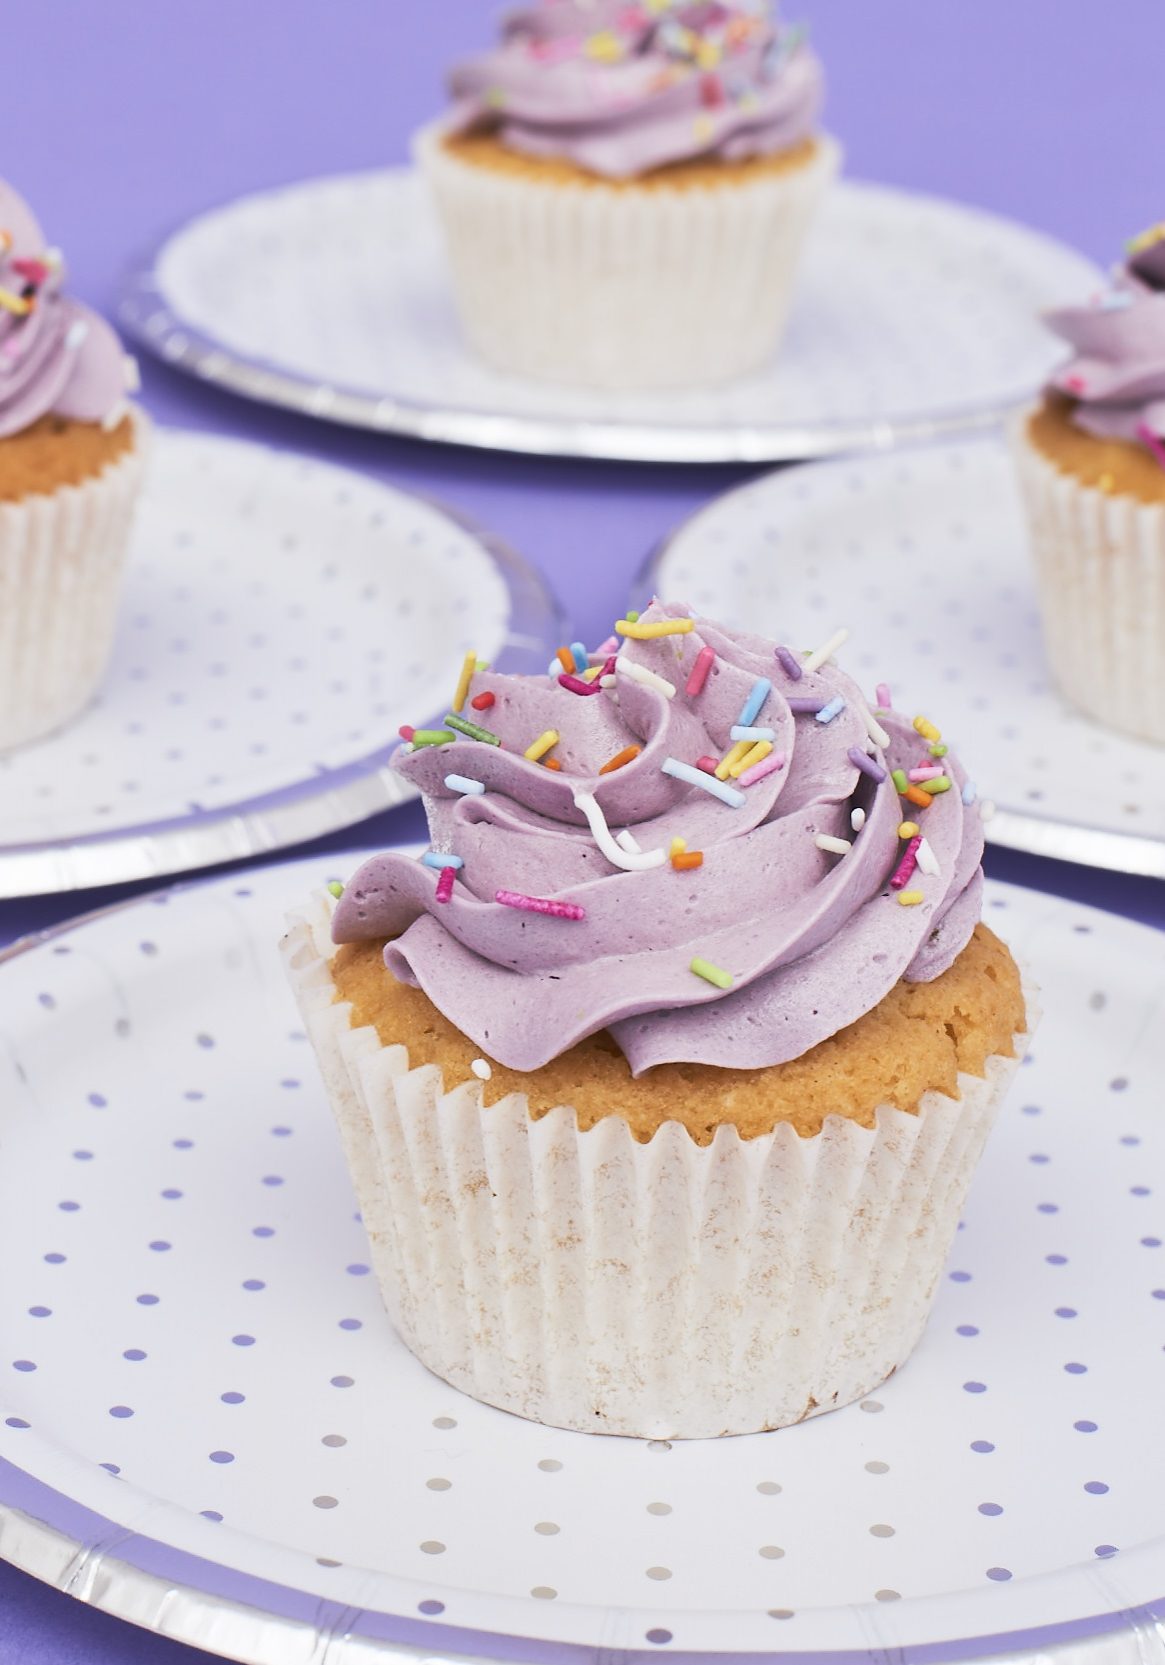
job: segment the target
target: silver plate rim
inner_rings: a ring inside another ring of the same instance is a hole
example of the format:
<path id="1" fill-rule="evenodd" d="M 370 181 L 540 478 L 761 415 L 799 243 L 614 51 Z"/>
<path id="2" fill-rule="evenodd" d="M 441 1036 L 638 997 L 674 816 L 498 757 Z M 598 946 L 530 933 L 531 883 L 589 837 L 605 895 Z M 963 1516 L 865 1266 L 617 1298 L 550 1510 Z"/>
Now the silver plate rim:
<path id="1" fill-rule="evenodd" d="M 387 765 L 396 741 L 346 767 L 355 777 L 338 782 L 326 779 L 275 795 L 286 801 L 243 800 L 168 823 L 146 823 L 80 838 L 0 846 L 0 902 L 167 877 L 267 855 L 352 827 L 367 818 L 415 799 L 417 793 Z M 379 481 L 380 485 L 428 507 L 475 540 L 498 569 L 509 597 L 509 624 L 496 661 L 503 670 L 516 652 L 546 656 L 569 634 L 562 605 L 544 575 L 508 543 L 434 495 Z M 225 445 L 257 448 L 319 464 L 321 460 L 299 450 L 216 432 L 209 436 Z M 199 430 L 166 426 L 165 433 L 207 439 Z M 323 466 L 373 479 L 346 464 L 324 461 Z"/>
<path id="2" fill-rule="evenodd" d="M 183 319 L 169 303 L 160 281 L 161 261 L 172 240 L 205 215 L 192 216 L 159 239 L 126 276 L 117 305 L 118 323 L 136 343 L 175 369 L 250 400 L 349 427 L 446 444 L 532 455 L 671 464 L 759 464 L 797 461 L 891 448 L 996 428 L 1021 406 L 1028 395 L 988 405 L 897 417 L 805 426 L 785 424 L 669 427 L 663 424 L 524 416 L 430 403 L 323 382 L 234 350 Z M 864 181 L 848 183 L 966 212 L 1086 261 L 1087 257 L 1044 232 L 998 213 L 929 193 Z M 303 184 L 363 176 L 370 172 L 414 172 L 408 167 L 318 177 L 240 196 L 271 196 Z"/>
<path id="3" fill-rule="evenodd" d="M 1116 831 L 1051 817 L 1039 816 L 998 803 L 994 815 L 983 825 L 987 843 L 1037 856 L 1142 877 L 1165 879 L 1165 839 L 1141 833 Z M 641 568 L 631 592 L 631 598 L 654 592 L 659 574 L 673 546 L 686 535 L 698 519 L 785 470 L 771 470 L 733 487 L 690 512 L 654 546 Z"/>

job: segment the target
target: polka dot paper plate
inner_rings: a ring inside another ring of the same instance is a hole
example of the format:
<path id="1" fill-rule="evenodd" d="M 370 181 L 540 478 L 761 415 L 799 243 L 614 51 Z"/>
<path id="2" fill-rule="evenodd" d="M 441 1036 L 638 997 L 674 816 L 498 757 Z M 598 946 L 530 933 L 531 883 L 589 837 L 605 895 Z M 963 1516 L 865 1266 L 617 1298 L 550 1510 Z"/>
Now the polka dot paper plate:
<path id="1" fill-rule="evenodd" d="M 0 970 L 0 1554 L 82 1599 L 167 1634 L 264 1665 L 365 1660 L 392 1644 L 409 1655 L 585 1662 L 732 1653 L 830 1661 L 952 1661 L 1064 1644 L 1060 1658 L 1133 1665 L 1165 1606 L 1165 1504 L 1155 1460 L 1165 1379 L 1165 1131 L 1159 1101 L 1165 1062 L 1165 987 L 1160 937 L 1147 928 L 1052 898 L 990 883 L 986 910 L 1041 983 L 1045 1017 L 987 1150 L 924 1341 L 907 1365 L 864 1402 L 775 1434 L 672 1444 L 555 1432 L 476 1404 L 431 1376 L 398 1344 L 378 1301 L 340 1149 L 275 950 L 284 909 L 359 858 L 280 865 L 141 900 L 9 953 Z"/>
<path id="2" fill-rule="evenodd" d="M 1043 651 L 1026 530 L 1013 468 L 1002 440 L 991 436 L 877 457 L 838 460 L 765 476 L 720 498 L 682 526 L 648 567 L 645 584 L 704 613 L 810 647 L 844 624 L 852 630 L 843 662 L 870 685 L 888 682 L 896 704 L 932 716 L 999 809 L 986 832 L 995 843 L 1065 860 L 1165 878 L 1165 750 L 1102 727 L 1070 707 L 1052 686 Z"/>
<path id="3" fill-rule="evenodd" d="M 834 187 L 815 223 L 787 336 L 774 366 L 711 391 L 616 396 L 529 382 L 493 371 L 469 352 L 459 333 L 440 233 L 419 179 L 408 168 L 314 180 L 246 197 L 194 220 L 168 239 L 130 282 L 120 320 L 137 341 L 180 369 L 249 397 L 341 423 L 439 441 L 528 452 L 684 463 L 789 459 L 870 447 L 991 422 L 1041 384 L 1064 351 L 1038 320 L 1039 309 L 1092 292 L 1103 280 L 1093 264 L 1050 238 L 979 210 L 883 187 L 846 183 Z M 320 308 L 320 294 L 346 296 L 344 306 Z"/>
<path id="4" fill-rule="evenodd" d="M 135 534 L 112 663 L 96 701 L 79 720 L 45 741 L 0 756 L 0 897 L 64 890 L 165 874 L 274 849 L 348 826 L 411 794 L 385 766 L 400 724 L 438 714 L 449 697 L 452 669 L 470 648 L 512 672 L 542 669 L 559 632 L 554 607 L 536 575 L 509 553 L 429 502 L 336 466 L 234 440 L 161 430 Z"/>

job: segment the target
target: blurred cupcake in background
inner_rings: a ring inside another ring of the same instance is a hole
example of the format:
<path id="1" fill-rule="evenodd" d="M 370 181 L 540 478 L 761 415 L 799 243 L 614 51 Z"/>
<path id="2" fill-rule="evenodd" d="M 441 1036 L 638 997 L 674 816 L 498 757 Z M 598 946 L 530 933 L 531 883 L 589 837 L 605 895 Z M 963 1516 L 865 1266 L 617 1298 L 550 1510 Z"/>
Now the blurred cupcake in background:
<path id="1" fill-rule="evenodd" d="M 1030 525 L 1049 662 L 1059 687 L 1071 702 L 1102 722 L 1140 738 L 1165 743 L 1165 223 L 1132 240 L 1110 288 L 1083 305 L 1058 309 L 1047 315 L 1049 326 L 1072 347 L 1072 357 L 1050 382 L 1040 403 L 1017 418 L 1011 434 Z"/>
<path id="2" fill-rule="evenodd" d="M 127 401 L 127 393 L 136 383 L 136 368 L 108 323 L 63 292 L 64 269 L 59 252 L 50 248 L 32 212 L 12 188 L 0 180 L 0 751 L 49 733 L 76 715 L 95 692 L 110 653 L 124 556 L 141 479 L 148 424 L 141 410 Z"/>
<path id="3" fill-rule="evenodd" d="M 496 367 L 516 374 L 607 389 L 679 387 L 715 383 L 754 369 L 771 357 L 785 324 L 801 249 L 817 203 L 839 165 L 840 147 L 818 127 L 823 91 L 821 67 L 800 30 L 779 25 L 767 0 L 642 0 L 545 0 L 507 13 L 497 47 L 456 67 L 450 77 L 452 112 L 417 135 L 416 153 L 443 220 L 461 321 L 472 346 Z"/>

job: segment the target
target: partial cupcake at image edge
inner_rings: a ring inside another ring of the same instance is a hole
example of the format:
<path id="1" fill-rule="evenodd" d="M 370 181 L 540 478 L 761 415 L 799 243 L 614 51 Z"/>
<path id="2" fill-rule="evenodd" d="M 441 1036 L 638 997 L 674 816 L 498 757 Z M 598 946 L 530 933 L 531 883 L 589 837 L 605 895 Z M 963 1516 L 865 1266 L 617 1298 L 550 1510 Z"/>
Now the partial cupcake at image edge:
<path id="1" fill-rule="evenodd" d="M 1081 305 L 1057 308 L 1045 316 L 1050 328 L 1070 346 L 1073 355 L 1051 380 L 1038 404 L 1022 413 L 1012 424 L 1011 437 L 1029 523 L 1047 654 L 1057 685 L 1070 702 L 1099 721 L 1142 739 L 1165 744 L 1165 223 L 1133 239 L 1108 288 Z"/>
<path id="2" fill-rule="evenodd" d="M 455 67 L 449 77 L 452 109 L 416 136 L 415 156 L 432 190 L 443 225 L 461 323 L 472 347 L 496 368 L 528 377 L 611 390 L 703 386 L 754 370 L 770 360 L 783 330 L 804 239 L 820 198 L 839 166 L 840 148 L 820 127 L 822 70 L 801 29 L 779 25 L 769 0 L 645 0 L 546 0 L 506 13 L 496 47 Z"/>
<path id="3" fill-rule="evenodd" d="M 109 656 L 132 517 L 141 483 L 149 422 L 127 395 L 136 385 L 136 368 L 108 323 L 64 292 L 64 264 L 19 194 L 0 180 L 0 751 L 48 734 L 76 716 L 96 691 Z"/>
<path id="4" fill-rule="evenodd" d="M 1034 1018 L 1010 952 L 980 920 L 983 804 L 932 721 L 898 713 L 880 684 L 874 709 L 831 658 L 844 632 L 808 655 L 653 602 L 595 653 L 563 648 L 547 677 L 508 677 L 480 668 L 470 653 L 442 728 L 409 730 L 394 765 L 424 796 L 432 845 L 424 855 L 380 854 L 293 916 L 284 956 L 342 1138 L 387 1310 L 403 1340 L 430 1370 L 474 1397 L 536 1421 L 578 1430 L 648 1437 L 701 1437 L 781 1427 L 864 1396 L 905 1361 L 921 1334 L 972 1173 Z"/>

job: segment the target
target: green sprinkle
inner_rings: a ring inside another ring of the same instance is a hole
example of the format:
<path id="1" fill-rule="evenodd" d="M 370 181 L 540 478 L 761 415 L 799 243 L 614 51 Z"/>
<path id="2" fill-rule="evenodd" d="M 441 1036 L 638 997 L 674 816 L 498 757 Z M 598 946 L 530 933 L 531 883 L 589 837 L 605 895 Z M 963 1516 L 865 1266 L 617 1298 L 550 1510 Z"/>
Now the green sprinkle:
<path id="1" fill-rule="evenodd" d="M 455 739 L 455 735 L 443 727 L 442 729 L 415 729 L 411 743 L 417 747 L 431 745 L 441 745 L 449 743 Z"/>
<path id="2" fill-rule="evenodd" d="M 480 673 L 489 670 L 490 666 L 489 662 L 479 658 L 476 662 L 476 671 Z"/>
<path id="3" fill-rule="evenodd" d="M 908 790 L 909 784 L 905 771 L 897 769 L 892 772 L 891 778 L 896 789 L 900 794 L 904 794 Z"/>
<path id="4" fill-rule="evenodd" d="M 950 790 L 952 784 L 950 779 L 944 776 L 940 776 L 921 783 L 923 790 L 928 794 L 932 795 L 942 793 Z"/>
<path id="5" fill-rule="evenodd" d="M 641 615 L 637 610 L 628 610 L 625 615 L 626 621 L 632 623 L 637 623 Z"/>
<path id="6" fill-rule="evenodd" d="M 943 743 L 936 743 L 929 746 L 928 750 L 930 756 L 938 759 L 947 755 L 949 749 L 947 745 Z"/>
<path id="7" fill-rule="evenodd" d="M 724 970 L 697 956 L 690 963 L 690 971 L 722 989 L 731 989 L 733 985 L 733 978 L 731 974 Z"/>
<path id="8" fill-rule="evenodd" d="M 336 880 L 332 880 L 327 883 L 326 889 L 334 898 L 338 899 L 342 896 L 344 887 L 340 881 Z"/>
<path id="9" fill-rule="evenodd" d="M 499 87 L 492 87 L 487 89 L 484 96 L 486 104 L 494 108 L 502 108 L 506 102 L 505 92 Z"/>
<path id="10" fill-rule="evenodd" d="M 449 728 L 454 729 L 472 739 L 494 745 L 501 746 L 500 737 L 487 729 L 466 720 L 450 712 L 443 721 Z"/>

